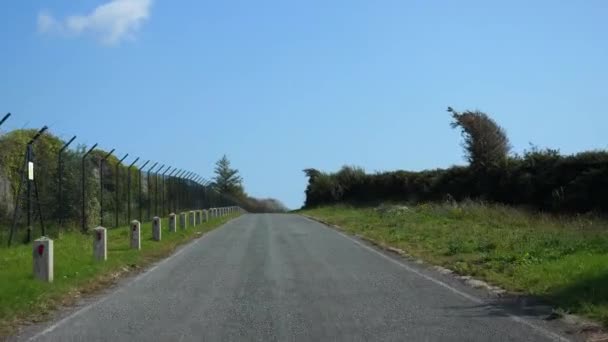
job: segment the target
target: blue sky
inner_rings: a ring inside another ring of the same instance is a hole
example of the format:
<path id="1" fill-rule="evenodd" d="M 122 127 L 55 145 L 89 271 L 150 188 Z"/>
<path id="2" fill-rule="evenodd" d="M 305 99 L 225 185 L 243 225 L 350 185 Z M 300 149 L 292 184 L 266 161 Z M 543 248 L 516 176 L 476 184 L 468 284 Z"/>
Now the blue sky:
<path id="1" fill-rule="evenodd" d="M 302 169 L 312 167 L 331 172 L 346 164 L 362 166 L 368 171 L 403 169 L 417 170 L 463 164 L 459 133 L 450 128 L 446 107 L 486 110 L 507 130 L 515 153 L 533 144 L 560 149 L 564 153 L 608 148 L 608 1 L 381 1 L 333 0 L 284 1 L 52 0 L 47 1 L 0 1 L 0 111 L 14 113 L 2 130 L 47 125 L 65 139 L 76 133 L 79 144 L 99 143 L 101 147 L 189 169 L 211 177 L 214 162 L 226 153 L 243 175 L 247 192 L 258 197 L 276 197 L 294 209 L 302 204 L 306 182 Z"/>

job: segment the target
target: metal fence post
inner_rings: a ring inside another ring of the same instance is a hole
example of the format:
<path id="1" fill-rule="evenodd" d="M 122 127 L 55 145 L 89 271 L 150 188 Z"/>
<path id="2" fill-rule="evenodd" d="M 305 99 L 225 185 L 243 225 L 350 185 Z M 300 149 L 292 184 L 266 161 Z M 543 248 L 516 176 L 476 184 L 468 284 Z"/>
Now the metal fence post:
<path id="1" fill-rule="evenodd" d="M 57 173 L 58 189 L 58 201 L 57 205 L 58 207 L 59 227 L 62 227 L 63 223 L 65 207 L 63 201 L 63 153 L 68 147 L 76 138 L 74 135 L 69 141 L 62 146 L 58 153 L 58 169 Z"/>
<path id="2" fill-rule="evenodd" d="M 86 227 L 86 186 L 86 167 L 85 163 L 86 161 L 86 157 L 96 148 L 98 144 L 96 143 L 83 155 L 82 160 L 81 176 L 82 186 L 82 212 L 81 210 L 82 218 L 82 224 L 81 228 L 83 232 L 87 230 Z"/>
<path id="3" fill-rule="evenodd" d="M 106 160 L 112 155 L 115 150 L 116 149 L 113 149 L 108 153 L 101 159 L 100 160 L 99 164 L 100 170 L 100 191 L 99 195 L 100 209 L 100 226 L 104 227 L 103 226 L 103 217 L 104 213 L 103 208 L 103 167 Z"/>
<path id="4" fill-rule="evenodd" d="M 139 193 L 139 221 L 142 222 L 143 215 L 142 210 L 143 195 L 142 191 L 141 180 L 141 176 L 142 170 L 150 161 L 151 160 L 147 160 L 139 169 L 138 181 Z"/>
<path id="5" fill-rule="evenodd" d="M 11 113 L 7 113 L 0 121 L 0 127 L 11 115 Z"/>
<path id="6" fill-rule="evenodd" d="M 138 157 L 129 165 L 128 169 L 127 188 L 127 222 L 129 222 L 132 220 L 131 215 L 131 168 L 138 162 L 140 158 Z"/>
<path id="7" fill-rule="evenodd" d="M 119 223 L 119 191 L 119 168 L 122 162 L 127 158 L 129 154 L 127 152 L 124 157 L 117 162 L 115 168 L 115 227 L 118 227 Z"/>
<path id="8" fill-rule="evenodd" d="M 154 205 L 154 216 L 157 216 L 162 218 L 162 215 L 159 215 L 158 210 L 158 190 L 159 190 L 158 186 L 159 178 L 159 174 L 163 169 L 165 166 L 165 164 L 164 164 L 156 171 L 154 179 L 155 179 L 155 186 Z"/>
<path id="9" fill-rule="evenodd" d="M 155 168 L 158 163 L 159 162 L 155 162 L 153 166 L 148 169 L 147 174 L 147 190 L 148 188 L 147 195 L 147 200 L 148 198 L 147 205 L 147 219 L 150 219 L 151 211 L 151 194 L 150 175 L 151 171 Z"/>
<path id="10" fill-rule="evenodd" d="M 166 174 L 173 168 L 173 172 L 172 170 L 167 177 L 171 177 L 169 176 L 177 169 L 170 167 L 162 174 L 161 178 L 162 182 L 161 191 L 161 217 L 165 215 L 165 211 L 166 205 L 165 201 L 166 197 Z"/>

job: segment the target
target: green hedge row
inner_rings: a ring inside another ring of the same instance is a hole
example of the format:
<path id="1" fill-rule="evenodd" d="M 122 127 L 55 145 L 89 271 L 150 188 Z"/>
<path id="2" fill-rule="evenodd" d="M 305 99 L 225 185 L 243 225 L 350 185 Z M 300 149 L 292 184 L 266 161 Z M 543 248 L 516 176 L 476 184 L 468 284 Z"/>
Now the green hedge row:
<path id="1" fill-rule="evenodd" d="M 312 169 L 304 170 L 310 179 L 306 192 L 305 207 L 342 202 L 359 203 L 363 202 L 402 201 L 414 202 L 474 199 L 529 207 L 546 211 L 589 212 L 608 212 L 608 151 L 594 151 L 565 156 L 554 150 L 542 150 L 534 149 L 519 157 L 510 157 L 505 165 L 499 168 L 477 171 L 472 168 L 457 166 L 446 169 L 440 169 L 417 172 L 400 171 L 366 174 L 362 169 L 355 167 L 344 167 L 336 173 L 325 173 Z"/>

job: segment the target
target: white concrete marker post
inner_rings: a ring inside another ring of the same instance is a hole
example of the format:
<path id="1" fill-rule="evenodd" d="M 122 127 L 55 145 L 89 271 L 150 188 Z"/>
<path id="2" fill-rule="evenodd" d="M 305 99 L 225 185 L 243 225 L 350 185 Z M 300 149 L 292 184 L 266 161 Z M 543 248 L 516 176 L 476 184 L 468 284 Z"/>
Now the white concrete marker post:
<path id="1" fill-rule="evenodd" d="M 208 210 L 204 209 L 206 210 L 203 210 L 203 218 L 204 222 L 208 222 L 209 220 L 209 214 Z"/>
<path id="2" fill-rule="evenodd" d="M 176 215 L 175 213 L 171 213 L 169 216 L 169 231 L 172 232 L 176 232 L 177 228 Z"/>
<path id="3" fill-rule="evenodd" d="M 93 255 L 95 260 L 100 261 L 107 261 L 107 232 L 106 228 L 100 226 L 93 230 Z"/>
<path id="4" fill-rule="evenodd" d="M 180 213 L 180 228 L 183 230 L 187 228 L 186 215 L 186 214 L 187 213 L 184 212 Z"/>
<path id="5" fill-rule="evenodd" d="M 197 210 L 196 213 L 196 224 L 199 225 L 201 224 L 202 220 L 202 212 L 201 210 Z"/>
<path id="6" fill-rule="evenodd" d="M 188 220 L 189 226 L 195 226 L 195 218 L 194 211 L 190 211 L 188 214 Z"/>
<path id="7" fill-rule="evenodd" d="M 42 237 L 34 241 L 33 246 L 33 272 L 35 278 L 47 282 L 52 282 L 54 277 L 53 240 L 46 237 Z"/>
<path id="8" fill-rule="evenodd" d="M 139 221 L 135 220 L 134 219 L 131 223 L 130 228 L 130 248 L 140 250 L 141 248 L 141 225 Z"/>
<path id="9" fill-rule="evenodd" d="M 153 240 L 157 241 L 161 241 L 162 235 L 162 224 L 161 220 L 162 219 L 157 216 L 153 218 L 152 226 Z"/>

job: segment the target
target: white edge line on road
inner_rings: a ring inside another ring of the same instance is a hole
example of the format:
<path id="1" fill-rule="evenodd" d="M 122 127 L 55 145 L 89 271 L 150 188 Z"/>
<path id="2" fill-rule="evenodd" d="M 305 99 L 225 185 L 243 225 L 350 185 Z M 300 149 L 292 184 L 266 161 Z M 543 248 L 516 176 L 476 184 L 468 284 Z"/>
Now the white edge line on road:
<path id="1" fill-rule="evenodd" d="M 477 304 L 486 304 L 486 301 L 459 290 L 442 281 L 432 277 L 417 270 L 371 247 L 365 244 L 351 236 L 330 227 L 324 224 L 302 215 L 301 217 L 309 221 L 322 226 L 350 240 L 359 246 L 370 252 L 383 258 L 417 275 L 469 300 Z M 508 317 L 514 321 L 525 325 L 555 341 L 565 342 L 569 342 L 570 340 L 558 334 L 537 325 L 522 318 L 501 310 Z"/>
<path id="2" fill-rule="evenodd" d="M 113 295 L 122 291 L 129 287 L 155 270 L 155 269 L 173 259 L 181 254 L 185 251 L 193 247 L 206 238 L 212 233 L 220 229 L 221 227 L 234 220 L 234 219 L 206 233 L 197 239 L 185 245 L 173 254 L 158 262 L 153 266 L 147 269 L 126 284 L 107 294 L 104 294 L 102 298 L 94 302 L 89 304 L 67 316 L 26 340 L 29 341 L 34 341 L 51 332 L 75 317 L 86 312 L 92 308 L 103 303 Z"/>

